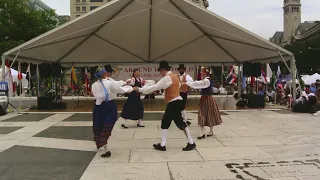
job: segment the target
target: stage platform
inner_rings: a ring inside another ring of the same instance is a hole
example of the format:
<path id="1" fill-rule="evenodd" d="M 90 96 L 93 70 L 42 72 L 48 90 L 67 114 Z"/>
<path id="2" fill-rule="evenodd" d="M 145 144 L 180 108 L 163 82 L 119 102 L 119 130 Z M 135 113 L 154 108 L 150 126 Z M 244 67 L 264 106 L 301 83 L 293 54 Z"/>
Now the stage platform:
<path id="1" fill-rule="evenodd" d="M 61 110 L 27 110 L 30 112 L 91 112 L 94 104 L 94 101 L 92 97 L 79 97 L 79 101 L 77 97 L 63 97 L 63 103 L 64 101 L 67 105 L 67 109 Z M 142 99 L 144 106 L 146 112 L 163 111 L 165 110 L 166 104 L 164 101 L 164 97 L 162 96 L 156 96 L 156 99 Z M 236 104 L 237 100 L 231 96 L 214 96 L 215 99 L 218 105 L 220 110 L 237 110 Z M 190 95 L 187 102 L 186 109 L 188 111 L 197 111 L 199 106 L 200 95 Z M 125 97 L 118 97 L 116 100 L 118 111 L 121 111 L 127 98 Z M 271 106 L 273 107 L 269 107 L 265 107 L 269 109 L 274 109 L 278 107 Z"/>

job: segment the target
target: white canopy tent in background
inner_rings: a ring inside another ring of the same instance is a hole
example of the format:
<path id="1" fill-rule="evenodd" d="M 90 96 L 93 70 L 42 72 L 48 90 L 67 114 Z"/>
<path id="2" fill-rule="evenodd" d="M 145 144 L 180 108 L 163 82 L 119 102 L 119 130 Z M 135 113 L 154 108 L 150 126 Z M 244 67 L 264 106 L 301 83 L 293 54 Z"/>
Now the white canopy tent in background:
<path id="1" fill-rule="evenodd" d="M 316 80 L 320 80 L 320 74 L 316 73 L 310 76 L 310 75 L 301 76 L 303 77 L 301 78 L 304 82 L 306 85 L 311 85 L 311 84 L 316 82 Z"/>
<path id="2" fill-rule="evenodd" d="M 221 64 L 235 64 L 239 65 L 244 62 L 274 62 L 291 60 L 291 70 L 295 75 L 295 64 L 293 54 L 282 48 L 207 10 L 200 7 L 188 0 L 114 0 L 80 17 L 4 53 L 2 57 L 3 65 L 6 59 L 14 59 L 16 55 L 18 61 L 37 63 L 52 63 L 57 62 L 67 66 L 73 64 L 81 66 L 93 66 L 109 64 L 130 63 L 157 63 L 164 59 L 170 63 Z"/>

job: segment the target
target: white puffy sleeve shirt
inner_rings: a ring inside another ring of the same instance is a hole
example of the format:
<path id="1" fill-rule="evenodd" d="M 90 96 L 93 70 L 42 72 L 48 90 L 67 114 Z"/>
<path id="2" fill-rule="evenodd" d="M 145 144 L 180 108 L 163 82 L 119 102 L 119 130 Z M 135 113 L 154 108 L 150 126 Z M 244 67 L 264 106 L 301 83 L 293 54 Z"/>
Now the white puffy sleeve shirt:
<path id="1" fill-rule="evenodd" d="M 133 90 L 131 86 L 127 86 L 121 87 L 116 81 L 106 80 L 108 79 L 103 79 L 102 82 L 105 88 L 107 89 L 108 93 L 108 100 L 110 101 L 116 98 L 118 93 L 119 94 L 129 93 Z M 106 97 L 104 89 L 100 81 L 96 81 L 92 86 L 92 92 L 96 101 L 96 105 L 100 105 L 104 100 L 105 102 Z"/>
<path id="2" fill-rule="evenodd" d="M 190 82 L 192 81 L 185 82 L 187 83 L 185 84 L 192 88 L 195 89 L 204 89 L 209 87 L 210 85 L 210 80 L 207 78 L 203 79 L 205 80 L 195 81 Z"/>

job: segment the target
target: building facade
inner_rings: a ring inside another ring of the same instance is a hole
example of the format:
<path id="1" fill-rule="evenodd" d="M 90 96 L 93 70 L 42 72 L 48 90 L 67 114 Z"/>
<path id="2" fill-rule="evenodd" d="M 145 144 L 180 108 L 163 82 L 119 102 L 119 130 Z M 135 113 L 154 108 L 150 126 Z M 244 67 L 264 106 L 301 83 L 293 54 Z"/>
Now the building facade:
<path id="1" fill-rule="evenodd" d="M 50 10 L 53 8 L 51 8 L 43 2 L 40 0 L 29 0 L 29 5 L 38 10 Z"/>
<path id="2" fill-rule="evenodd" d="M 112 0 L 70 0 L 70 13 L 71 19 L 74 19 L 88 12 L 93 10 L 98 7 L 105 4 L 106 3 L 110 2 Z M 209 5 L 208 0 L 189 0 L 197 4 L 202 7 L 207 8 Z"/>

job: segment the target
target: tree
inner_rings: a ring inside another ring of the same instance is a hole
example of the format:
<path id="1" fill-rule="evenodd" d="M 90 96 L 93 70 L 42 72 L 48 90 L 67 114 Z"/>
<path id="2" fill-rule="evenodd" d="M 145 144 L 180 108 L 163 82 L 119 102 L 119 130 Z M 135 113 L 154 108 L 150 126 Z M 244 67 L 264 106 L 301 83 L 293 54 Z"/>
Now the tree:
<path id="1" fill-rule="evenodd" d="M 0 0 L 0 54 L 4 53 L 4 52 L 13 48 L 18 45 L 27 41 L 56 27 L 58 23 L 58 20 L 54 11 L 55 10 L 37 10 L 30 4 L 28 0 Z"/>
<path id="2" fill-rule="evenodd" d="M 297 68 L 301 74 L 302 73 L 312 74 L 317 72 L 320 73 L 320 34 L 318 34 L 305 41 L 297 41 L 292 44 L 288 45 L 285 46 L 285 48 L 295 54 Z"/>

